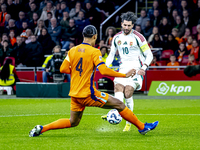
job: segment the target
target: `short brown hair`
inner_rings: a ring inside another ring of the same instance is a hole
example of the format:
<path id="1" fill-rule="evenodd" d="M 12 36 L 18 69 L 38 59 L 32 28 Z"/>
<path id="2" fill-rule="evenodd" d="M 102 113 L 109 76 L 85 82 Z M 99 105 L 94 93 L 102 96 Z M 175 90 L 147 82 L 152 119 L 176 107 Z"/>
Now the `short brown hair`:
<path id="1" fill-rule="evenodd" d="M 173 32 L 174 31 L 178 32 L 178 29 L 177 28 L 173 28 L 172 31 Z"/>
<path id="2" fill-rule="evenodd" d="M 170 57 L 175 56 L 176 58 L 175 54 L 171 54 Z"/>
<path id="3" fill-rule="evenodd" d="M 194 54 L 189 54 L 188 57 L 195 57 Z"/>

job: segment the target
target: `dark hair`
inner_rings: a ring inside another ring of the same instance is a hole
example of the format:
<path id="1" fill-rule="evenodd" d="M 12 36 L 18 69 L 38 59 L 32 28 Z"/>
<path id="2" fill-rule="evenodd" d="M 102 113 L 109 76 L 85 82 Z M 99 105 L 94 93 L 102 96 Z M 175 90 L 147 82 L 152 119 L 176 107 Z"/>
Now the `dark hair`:
<path id="1" fill-rule="evenodd" d="M 37 6 L 35 2 L 34 2 L 30 3 L 33 4 L 35 4 L 37 8 Z"/>
<path id="2" fill-rule="evenodd" d="M 188 57 L 195 57 L 194 54 L 189 54 Z"/>
<path id="3" fill-rule="evenodd" d="M 173 56 L 177 57 L 174 55 L 176 54 L 171 54 L 170 57 Z"/>
<path id="4" fill-rule="evenodd" d="M 0 75 L 1 81 L 2 79 L 5 83 L 7 79 L 8 81 L 10 74 L 10 68 L 9 64 L 13 63 L 12 62 L 12 60 L 11 59 L 7 59 L 5 63 L 2 68 L 1 73 L 0 71 Z"/>
<path id="5" fill-rule="evenodd" d="M 197 39 L 193 39 L 192 42 L 195 41 L 198 43 Z"/>
<path id="6" fill-rule="evenodd" d="M 188 13 L 188 10 L 186 9 L 182 11 L 187 11 Z"/>
<path id="7" fill-rule="evenodd" d="M 4 40 L 3 43 L 7 42 L 8 43 L 10 42 L 8 40 Z"/>
<path id="8" fill-rule="evenodd" d="M 46 30 L 46 35 L 44 36 L 48 36 L 49 35 L 50 36 L 48 32 L 48 29 L 46 27 L 42 27 L 41 32 L 42 32 L 43 29 Z M 41 34 L 39 36 L 43 37 L 43 35 Z"/>
<path id="9" fill-rule="evenodd" d="M 161 34 L 158 33 L 154 34 L 153 39 L 155 39 L 155 36 L 158 36 L 160 41 L 161 39 L 160 40 L 160 35 Z"/>
<path id="10" fill-rule="evenodd" d="M 100 49 L 100 51 L 104 48 L 106 48 L 106 53 L 108 53 L 108 47 L 104 46 L 103 45 Z"/>
<path id="11" fill-rule="evenodd" d="M 52 7 L 53 6 L 53 2 L 50 0 L 48 1 L 47 2 L 47 3 L 51 3 Z"/>
<path id="12" fill-rule="evenodd" d="M 157 9 L 154 9 L 154 11 L 158 11 L 160 14 L 159 9 L 155 8 Z"/>
<path id="13" fill-rule="evenodd" d="M 186 43 L 184 42 L 182 42 L 178 45 L 180 46 L 182 43 L 184 45 L 184 49 L 182 50 L 179 48 L 179 50 L 183 51 L 187 52 L 187 50 Z"/>
<path id="14" fill-rule="evenodd" d="M 50 15 L 53 16 L 52 12 L 47 12 L 47 16 L 48 14 L 52 14 Z"/>
<path id="15" fill-rule="evenodd" d="M 83 13 L 85 16 L 85 12 L 82 10 L 78 11 L 80 12 L 84 12 Z"/>
<path id="16" fill-rule="evenodd" d="M 44 28 L 47 32 L 48 34 L 48 29 L 46 27 L 42 27 L 41 32 Z"/>
<path id="17" fill-rule="evenodd" d="M 135 27 L 137 26 L 141 28 L 141 25 L 140 24 L 136 24 Z"/>
<path id="18" fill-rule="evenodd" d="M 72 42 L 75 46 L 75 43 L 72 41 L 70 41 L 70 45 Z"/>
<path id="19" fill-rule="evenodd" d="M 148 12 L 144 9 L 141 9 L 140 13 L 141 11 L 145 11 L 146 14 Z"/>
<path id="20" fill-rule="evenodd" d="M 30 36 L 32 36 L 36 37 L 37 36 L 33 34 Z"/>
<path id="21" fill-rule="evenodd" d="M 167 19 L 168 23 L 169 21 L 167 17 L 162 17 L 162 21 L 165 19 Z"/>
<path id="22" fill-rule="evenodd" d="M 179 17 L 180 17 L 181 23 L 183 22 L 183 18 L 179 15 L 177 15 L 176 18 Z"/>
<path id="23" fill-rule="evenodd" d="M 97 30 L 96 27 L 93 26 L 93 25 L 89 25 L 84 28 L 82 33 L 84 37 L 88 38 L 92 38 L 93 36 L 93 35 L 97 34 Z"/>
<path id="24" fill-rule="evenodd" d="M 186 46 L 185 42 L 182 42 L 178 45 L 183 44 L 186 48 Z"/>
<path id="25" fill-rule="evenodd" d="M 82 4 L 81 3 L 80 1 L 77 1 L 76 4 L 78 3 Z M 81 6 L 82 6 L 82 5 L 81 4 Z"/>
<path id="26" fill-rule="evenodd" d="M 137 18 L 137 17 L 134 13 L 129 11 L 130 12 L 123 13 L 121 16 L 122 23 L 125 19 L 127 21 L 132 21 L 132 25 L 133 24 L 136 22 Z"/>
<path id="27" fill-rule="evenodd" d="M 61 4 L 63 4 L 67 5 L 65 1 L 62 1 Z"/>
<path id="28" fill-rule="evenodd" d="M 181 0 L 181 2 L 184 1 L 186 1 L 188 4 L 187 0 Z"/>
<path id="29" fill-rule="evenodd" d="M 168 36 L 168 37 L 171 36 L 172 36 L 172 39 L 175 40 L 175 39 L 174 35 L 170 33 Z"/>
<path id="30" fill-rule="evenodd" d="M 33 14 L 37 14 L 38 16 L 38 13 L 37 12 L 33 12 Z"/>
<path id="31" fill-rule="evenodd" d="M 3 37 L 5 34 L 8 38 L 8 34 L 7 33 L 3 33 L 1 37 Z"/>

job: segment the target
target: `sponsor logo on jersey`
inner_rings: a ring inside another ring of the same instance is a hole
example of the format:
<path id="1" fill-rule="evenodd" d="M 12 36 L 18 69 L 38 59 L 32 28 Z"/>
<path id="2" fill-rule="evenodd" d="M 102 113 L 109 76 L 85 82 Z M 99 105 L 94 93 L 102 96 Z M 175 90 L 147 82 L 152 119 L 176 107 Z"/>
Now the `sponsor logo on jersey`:
<path id="1" fill-rule="evenodd" d="M 133 42 L 130 42 L 130 46 L 132 47 L 133 46 Z"/>
<path id="2" fill-rule="evenodd" d="M 127 45 L 127 44 L 126 40 L 123 45 Z"/>
<path id="3" fill-rule="evenodd" d="M 107 95 L 105 93 L 101 92 L 101 96 L 105 97 Z"/>
<path id="4" fill-rule="evenodd" d="M 119 45 L 121 45 L 121 40 L 120 40 L 116 43 Z"/>
<path id="5" fill-rule="evenodd" d="M 102 56 L 99 56 L 99 60 L 102 61 Z"/>
<path id="6" fill-rule="evenodd" d="M 138 81 L 136 77 L 135 79 L 132 80 L 134 81 Z"/>

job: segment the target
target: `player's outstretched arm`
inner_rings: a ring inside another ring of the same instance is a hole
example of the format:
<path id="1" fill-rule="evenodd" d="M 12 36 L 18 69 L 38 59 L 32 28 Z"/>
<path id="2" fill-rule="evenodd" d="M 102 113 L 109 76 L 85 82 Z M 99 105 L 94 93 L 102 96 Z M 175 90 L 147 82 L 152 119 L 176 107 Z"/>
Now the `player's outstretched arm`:
<path id="1" fill-rule="evenodd" d="M 127 77 L 134 76 L 136 73 L 135 69 L 130 70 L 129 72 L 125 74 L 114 71 L 112 69 L 108 68 L 107 68 L 105 64 L 101 64 L 98 68 L 101 74 L 103 75 L 115 77 Z"/>
<path id="2" fill-rule="evenodd" d="M 65 59 L 62 64 L 60 68 L 60 72 L 63 73 L 70 74 L 71 72 L 70 66 L 70 62 L 69 61 Z"/>
<path id="3" fill-rule="evenodd" d="M 131 76 L 132 77 L 136 74 L 136 70 L 135 69 L 131 69 L 130 71 L 126 73 L 126 76 L 127 78 Z"/>
<path id="4" fill-rule="evenodd" d="M 106 66 L 110 66 L 110 65 L 113 61 L 116 51 L 114 47 L 113 49 L 111 46 L 111 50 L 106 60 Z"/>

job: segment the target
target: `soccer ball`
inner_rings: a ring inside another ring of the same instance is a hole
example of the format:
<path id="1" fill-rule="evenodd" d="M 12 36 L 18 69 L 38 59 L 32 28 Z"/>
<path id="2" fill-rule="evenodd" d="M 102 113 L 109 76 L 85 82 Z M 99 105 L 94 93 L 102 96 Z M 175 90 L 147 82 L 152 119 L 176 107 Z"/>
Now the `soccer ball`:
<path id="1" fill-rule="evenodd" d="M 122 121 L 122 117 L 121 116 L 116 109 L 113 109 L 109 111 L 107 115 L 107 121 L 111 124 L 115 125 L 120 123 Z"/>

